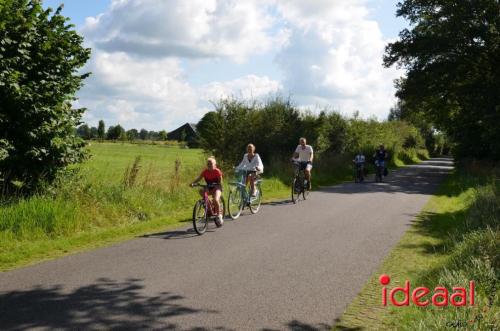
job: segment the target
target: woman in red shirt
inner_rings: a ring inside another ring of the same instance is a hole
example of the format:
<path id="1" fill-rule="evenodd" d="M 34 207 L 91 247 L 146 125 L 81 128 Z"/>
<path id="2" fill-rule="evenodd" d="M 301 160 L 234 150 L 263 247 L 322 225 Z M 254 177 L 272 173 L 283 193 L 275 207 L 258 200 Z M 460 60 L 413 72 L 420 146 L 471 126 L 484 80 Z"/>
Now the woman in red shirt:
<path id="1" fill-rule="evenodd" d="M 216 162 L 215 158 L 211 157 L 207 159 L 207 167 L 194 181 L 191 185 L 192 186 L 198 182 L 203 178 L 209 187 L 208 193 L 213 196 L 214 202 L 215 211 L 218 215 L 215 223 L 219 227 L 223 225 L 223 217 L 220 209 L 220 199 L 222 195 L 222 186 L 223 174 L 221 170 L 216 167 Z M 200 193 L 203 197 L 204 192 L 201 189 Z"/>

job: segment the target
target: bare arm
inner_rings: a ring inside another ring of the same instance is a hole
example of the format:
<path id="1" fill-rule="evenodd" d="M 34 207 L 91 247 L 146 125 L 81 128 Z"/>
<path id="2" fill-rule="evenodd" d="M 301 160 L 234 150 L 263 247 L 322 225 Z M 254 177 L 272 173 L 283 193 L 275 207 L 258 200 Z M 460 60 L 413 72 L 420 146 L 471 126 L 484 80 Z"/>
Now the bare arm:
<path id="1" fill-rule="evenodd" d="M 200 175 L 192 182 L 193 183 L 189 185 L 192 186 L 197 183 L 202 179 L 202 176 Z"/>

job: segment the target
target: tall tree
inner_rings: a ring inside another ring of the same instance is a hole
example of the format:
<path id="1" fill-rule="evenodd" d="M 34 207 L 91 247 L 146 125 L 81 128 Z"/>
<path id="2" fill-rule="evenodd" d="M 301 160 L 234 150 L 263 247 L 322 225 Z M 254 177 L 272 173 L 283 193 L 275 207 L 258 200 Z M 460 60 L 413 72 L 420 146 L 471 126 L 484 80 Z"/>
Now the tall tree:
<path id="1" fill-rule="evenodd" d="M 139 134 L 137 130 L 138 129 L 131 129 L 126 132 L 128 140 L 136 140 L 138 138 Z"/>
<path id="2" fill-rule="evenodd" d="M 141 140 L 147 140 L 149 137 L 149 132 L 147 130 L 143 129 L 141 129 L 139 133 L 139 136 Z"/>
<path id="3" fill-rule="evenodd" d="M 105 124 L 103 120 L 100 120 L 98 124 L 97 135 L 100 140 L 101 140 L 105 139 L 106 135 L 105 126 Z"/>
<path id="4" fill-rule="evenodd" d="M 83 124 L 77 128 L 77 134 L 82 138 L 86 140 L 92 139 L 91 138 L 91 130 L 87 124 Z"/>
<path id="5" fill-rule="evenodd" d="M 158 136 L 159 140 L 163 141 L 167 140 L 167 132 L 165 130 L 161 130 L 158 134 Z"/>
<path id="6" fill-rule="evenodd" d="M 74 128 L 79 124 L 84 109 L 73 109 L 71 105 L 75 95 L 88 75 L 79 71 L 89 58 L 91 50 L 83 47 L 83 39 L 75 30 L 73 25 L 67 23 L 68 19 L 61 14 L 61 6 L 54 13 L 51 9 L 43 10 L 40 1 L 28 0 L 2 0 L 0 5 L 0 176 L 7 185 L 15 180 L 22 181 L 26 189 L 34 189 L 42 180 L 51 181 L 60 169 L 70 164 L 81 161 L 85 156 L 83 140 L 76 136 Z"/>
<path id="7" fill-rule="evenodd" d="M 410 29 L 404 29 L 399 36 L 399 40 L 387 46 L 384 62 L 387 67 L 396 64 L 406 69 L 406 77 L 399 80 L 397 84 L 397 95 L 404 103 L 407 112 L 420 113 L 430 122 L 443 131 L 456 143 L 458 156 L 500 158 L 500 147 L 497 143 L 500 139 L 500 55 L 500 8 L 498 0 L 453 1 L 441 0 L 432 1 L 424 0 L 407 0 L 398 5 L 397 16 L 403 17 L 410 22 Z"/>

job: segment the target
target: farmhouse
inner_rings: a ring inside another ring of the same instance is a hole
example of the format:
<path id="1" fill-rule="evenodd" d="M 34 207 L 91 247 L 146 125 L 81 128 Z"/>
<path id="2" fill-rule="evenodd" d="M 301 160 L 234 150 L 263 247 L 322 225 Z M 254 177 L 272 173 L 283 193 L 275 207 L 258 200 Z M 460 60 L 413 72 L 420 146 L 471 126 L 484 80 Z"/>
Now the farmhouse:
<path id="1" fill-rule="evenodd" d="M 197 137 L 196 124 L 190 123 L 185 123 L 185 124 L 178 128 L 172 131 L 167 134 L 167 139 L 169 140 L 186 141 L 190 147 L 195 147 L 196 145 Z"/>

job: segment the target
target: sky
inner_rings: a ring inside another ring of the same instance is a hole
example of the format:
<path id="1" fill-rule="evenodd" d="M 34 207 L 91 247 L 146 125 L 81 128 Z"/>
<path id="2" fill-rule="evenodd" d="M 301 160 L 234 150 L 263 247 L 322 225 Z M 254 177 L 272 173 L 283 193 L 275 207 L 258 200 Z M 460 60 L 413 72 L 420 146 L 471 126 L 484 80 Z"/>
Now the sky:
<path id="1" fill-rule="evenodd" d="M 402 19 L 395 17 L 396 1 L 388 0 L 110 0 L 44 0 L 44 6 L 55 8 L 64 2 L 63 13 L 84 37 L 86 46 L 92 48 L 92 57 L 82 70 L 92 74 L 78 94 L 75 106 L 88 108 L 83 120 L 93 126 L 102 118 L 107 125 L 120 124 L 126 128 L 170 131 L 187 122 L 196 123 L 205 113 L 214 109 L 213 103 L 223 98 L 254 99 L 264 102 L 276 95 L 290 98 L 298 108 L 312 111 L 333 110 L 349 116 L 357 111 L 363 117 L 386 118 L 395 101 L 393 81 L 403 74 L 395 68 L 384 68 L 381 63 L 385 45 L 394 40 L 406 25 Z"/>

